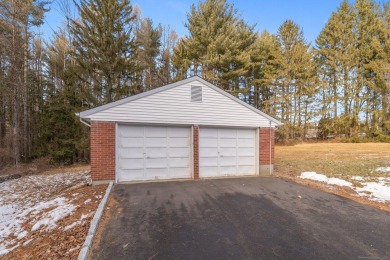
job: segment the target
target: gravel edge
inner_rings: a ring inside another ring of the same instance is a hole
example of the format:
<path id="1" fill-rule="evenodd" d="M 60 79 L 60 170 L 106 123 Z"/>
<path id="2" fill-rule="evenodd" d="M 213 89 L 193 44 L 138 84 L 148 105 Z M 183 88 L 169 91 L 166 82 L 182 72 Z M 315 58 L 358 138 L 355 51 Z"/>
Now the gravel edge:
<path id="1" fill-rule="evenodd" d="M 89 255 L 89 254 L 98 225 L 101 218 L 103 214 L 104 209 L 113 186 L 113 182 L 110 182 L 105 194 L 97 209 L 93 218 L 88 232 L 80 252 L 78 256 L 78 260 L 87 260 Z"/>

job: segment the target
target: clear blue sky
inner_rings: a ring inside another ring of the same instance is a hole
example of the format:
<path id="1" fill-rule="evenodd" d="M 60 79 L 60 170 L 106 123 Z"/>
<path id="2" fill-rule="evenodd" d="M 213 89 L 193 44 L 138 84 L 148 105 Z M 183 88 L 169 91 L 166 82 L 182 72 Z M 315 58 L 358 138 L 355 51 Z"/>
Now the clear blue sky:
<path id="1" fill-rule="evenodd" d="M 243 18 L 250 24 L 257 24 L 257 31 L 269 30 L 272 33 L 276 33 L 279 27 L 285 20 L 290 19 L 299 25 L 304 31 L 305 36 L 308 41 L 314 43 L 315 39 L 322 29 L 333 11 L 336 11 L 342 0 L 227 0 L 236 7 Z M 188 0 L 131 0 L 131 4 L 137 4 L 141 9 L 144 17 L 148 17 L 152 19 L 155 24 L 170 25 L 173 30 L 174 28 L 180 37 L 188 33 L 184 25 L 186 21 L 186 13 L 189 12 L 191 4 L 196 3 L 197 5 L 198 1 Z M 41 27 L 44 38 L 48 39 L 52 35 L 53 29 L 56 30 L 60 23 L 64 19 L 59 11 L 58 4 L 61 0 L 54 0 L 50 11 L 46 16 L 46 24 Z"/>

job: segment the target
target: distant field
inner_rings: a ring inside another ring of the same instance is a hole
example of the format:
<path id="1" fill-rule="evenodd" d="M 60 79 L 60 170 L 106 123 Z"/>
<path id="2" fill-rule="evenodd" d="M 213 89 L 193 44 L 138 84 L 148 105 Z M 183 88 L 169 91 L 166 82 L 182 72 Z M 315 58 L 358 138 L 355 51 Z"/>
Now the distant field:
<path id="1" fill-rule="evenodd" d="M 299 176 L 301 172 L 308 171 L 312 171 L 326 175 L 329 177 L 336 177 L 348 180 L 353 176 L 372 177 L 379 177 L 384 175 L 384 173 L 376 170 L 380 167 L 390 167 L 390 143 L 316 143 L 314 144 L 301 144 L 293 146 L 276 146 L 276 155 L 275 174 L 280 176 L 289 177 Z"/>

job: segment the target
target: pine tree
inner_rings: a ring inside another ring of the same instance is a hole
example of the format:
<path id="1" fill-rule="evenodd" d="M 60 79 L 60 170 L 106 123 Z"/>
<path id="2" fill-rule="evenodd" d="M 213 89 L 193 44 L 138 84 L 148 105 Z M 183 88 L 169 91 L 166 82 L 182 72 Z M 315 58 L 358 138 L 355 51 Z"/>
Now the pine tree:
<path id="1" fill-rule="evenodd" d="M 76 63 L 79 67 L 76 71 L 77 75 L 89 89 L 87 94 L 90 98 L 88 101 L 91 107 L 107 103 L 121 98 L 128 95 L 140 92 L 140 87 L 134 80 L 137 70 L 133 60 L 135 50 L 134 33 L 134 22 L 135 18 L 129 0 L 83 0 L 77 5 L 80 13 L 80 19 L 73 21 L 72 28 L 72 32 L 74 36 L 74 55 Z"/>
<path id="2" fill-rule="evenodd" d="M 251 86 L 253 86 L 253 98 L 252 105 L 266 113 L 276 116 L 276 110 L 272 108 L 276 107 L 275 90 L 278 73 L 280 67 L 278 62 L 281 58 L 281 50 L 275 35 L 270 34 L 268 31 L 265 31 L 258 36 L 254 45 L 251 57 L 251 61 L 249 64 L 249 77 Z"/>
<path id="3" fill-rule="evenodd" d="M 302 31 L 297 24 L 290 20 L 286 20 L 279 28 L 277 38 L 281 51 L 281 57 L 278 62 L 280 66 L 278 81 L 278 92 L 277 94 L 280 98 L 281 119 L 285 121 L 285 125 L 281 130 L 282 137 L 285 142 L 288 142 L 290 138 L 304 138 L 304 132 L 302 126 L 302 118 L 307 119 L 307 114 L 303 113 L 305 112 L 311 97 L 315 94 L 314 86 L 315 78 L 315 68 L 313 62 L 313 56 L 310 50 L 310 46 L 305 39 Z"/>
<path id="4" fill-rule="evenodd" d="M 189 37 L 181 40 L 175 52 L 175 67 L 181 70 L 177 73 L 182 76 L 189 75 L 198 75 L 219 86 L 231 93 L 237 95 L 248 90 L 244 76 L 247 74 L 247 65 L 250 60 L 249 49 L 256 39 L 256 35 L 253 31 L 253 26 L 247 25 L 238 14 L 233 5 L 229 4 L 224 0 L 208 0 L 203 3 L 201 1 L 198 6 L 192 5 L 191 10 L 187 15 L 188 21 L 186 25 L 190 33 Z"/>

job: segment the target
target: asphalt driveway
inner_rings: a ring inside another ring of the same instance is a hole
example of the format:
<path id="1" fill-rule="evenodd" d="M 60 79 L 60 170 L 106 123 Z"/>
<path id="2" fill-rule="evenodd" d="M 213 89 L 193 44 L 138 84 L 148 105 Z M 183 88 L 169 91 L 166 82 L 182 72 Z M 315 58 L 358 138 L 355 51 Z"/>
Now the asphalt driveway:
<path id="1" fill-rule="evenodd" d="M 298 184 L 274 178 L 256 178 L 225 179 L 122 185 L 116 185 L 113 190 L 108 217 L 99 240 L 95 240 L 91 259 L 367 259 L 390 258 L 390 213 L 366 206 L 344 198 Z"/>

